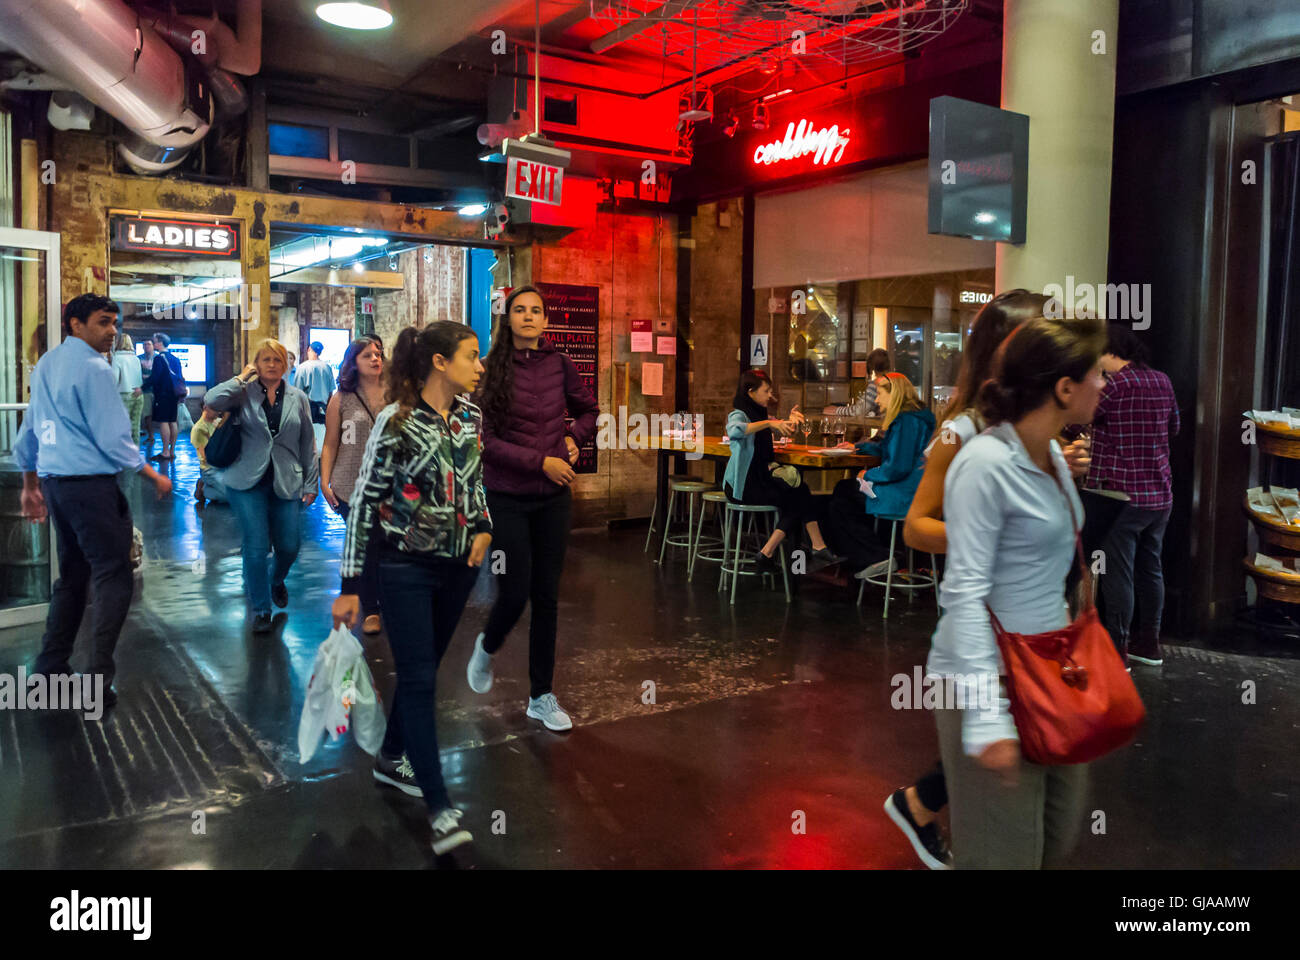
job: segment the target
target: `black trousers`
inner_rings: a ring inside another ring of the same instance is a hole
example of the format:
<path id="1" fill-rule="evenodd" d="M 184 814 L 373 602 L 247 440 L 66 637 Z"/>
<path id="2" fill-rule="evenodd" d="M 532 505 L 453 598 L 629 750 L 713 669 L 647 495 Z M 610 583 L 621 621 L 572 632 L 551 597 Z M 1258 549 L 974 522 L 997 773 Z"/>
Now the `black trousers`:
<path id="1" fill-rule="evenodd" d="M 529 638 L 530 697 L 537 698 L 552 692 L 558 620 L 558 590 L 570 532 L 572 501 L 568 488 L 547 496 L 518 496 L 488 491 L 488 503 L 493 525 L 493 539 L 485 562 L 497 581 L 499 593 L 484 629 L 483 649 L 495 655 L 531 600 L 532 605 Z M 504 570 L 499 571 L 499 560 L 504 562 Z"/>
<path id="2" fill-rule="evenodd" d="M 328 403 L 326 402 L 309 401 L 309 405 L 311 413 L 311 418 L 313 423 L 322 425 L 326 423 L 326 414 Z"/>
<path id="3" fill-rule="evenodd" d="M 39 482 L 56 536 L 60 576 L 53 588 L 42 646 L 32 671 L 44 674 L 72 673 L 69 662 L 87 605 L 89 588 L 93 585 L 94 620 L 87 673 L 102 675 L 105 688 L 112 685 L 115 675 L 114 650 L 132 600 L 134 584 L 130 561 L 133 528 L 129 506 L 113 474 L 80 478 L 46 477 Z"/>
<path id="4" fill-rule="evenodd" d="M 379 589 L 380 585 L 378 568 L 381 549 L 381 540 L 372 531 L 367 550 L 359 588 L 361 608 L 364 616 L 376 615 L 380 613 Z M 340 499 L 338 513 L 346 523 L 350 510 L 350 502 Z"/>
<path id="5" fill-rule="evenodd" d="M 866 496 L 861 492 L 856 479 L 846 479 L 838 482 L 832 493 L 828 507 L 829 524 L 824 533 L 835 553 L 846 558 L 851 568 L 858 570 L 885 559 L 889 553 L 888 544 L 878 537 L 874 528 L 874 518 L 865 511 Z M 901 536 L 895 547 L 902 547 Z"/>
<path id="6" fill-rule="evenodd" d="M 776 506 L 779 512 L 776 526 L 793 545 L 801 542 L 803 527 L 816 519 L 811 491 L 804 481 L 796 488 L 775 477 L 751 472 L 744 483 L 744 496 L 740 501 L 735 498 L 729 484 L 725 485 L 725 492 L 730 500 L 747 504 Z"/>

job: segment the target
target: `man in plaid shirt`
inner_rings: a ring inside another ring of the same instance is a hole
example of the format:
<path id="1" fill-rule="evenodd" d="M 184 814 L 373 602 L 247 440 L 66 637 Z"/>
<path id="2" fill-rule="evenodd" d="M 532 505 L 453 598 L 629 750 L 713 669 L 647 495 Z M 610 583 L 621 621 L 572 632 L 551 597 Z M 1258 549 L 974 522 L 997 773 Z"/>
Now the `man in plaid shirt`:
<path id="1" fill-rule="evenodd" d="M 1109 380 L 1093 419 L 1092 460 L 1085 487 L 1122 492 L 1129 496 L 1102 543 L 1106 570 L 1100 581 L 1103 622 L 1126 662 L 1130 659 L 1157 666 L 1163 661 L 1158 638 L 1165 595 L 1161 559 L 1163 537 L 1172 507 L 1169 440 L 1180 428 L 1179 410 L 1168 376 L 1147 366 L 1145 348 L 1127 325 L 1109 324 L 1107 349 L 1101 360 Z M 1130 625 L 1134 617 L 1135 592 L 1139 618 L 1130 643 Z"/>

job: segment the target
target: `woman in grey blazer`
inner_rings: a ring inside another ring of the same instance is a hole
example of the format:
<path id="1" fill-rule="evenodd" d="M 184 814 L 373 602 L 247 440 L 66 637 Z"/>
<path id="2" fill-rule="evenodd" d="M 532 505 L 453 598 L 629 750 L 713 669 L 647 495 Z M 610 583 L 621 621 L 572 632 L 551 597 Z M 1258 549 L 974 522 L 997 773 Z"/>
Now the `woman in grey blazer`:
<path id="1" fill-rule="evenodd" d="M 230 504 L 238 519 L 242 534 L 243 579 L 246 597 L 254 615 L 253 630 L 259 632 L 271 629 L 271 602 L 282 608 L 288 605 L 288 594 L 285 579 L 300 549 L 302 506 L 312 503 L 317 493 L 318 464 L 308 396 L 282 379 L 288 368 L 286 347 L 269 338 L 256 345 L 253 361 L 241 374 L 214 387 L 204 398 L 205 405 L 215 410 L 235 412 L 241 434 L 241 449 L 238 458 L 224 473 Z M 274 556 L 269 572 L 266 557 L 274 548 Z"/>

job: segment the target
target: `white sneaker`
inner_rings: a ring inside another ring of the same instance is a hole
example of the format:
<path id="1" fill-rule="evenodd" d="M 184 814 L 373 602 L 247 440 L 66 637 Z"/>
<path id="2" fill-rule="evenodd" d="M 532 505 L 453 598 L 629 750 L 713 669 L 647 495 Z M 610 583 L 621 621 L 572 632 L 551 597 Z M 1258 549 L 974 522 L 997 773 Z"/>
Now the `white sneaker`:
<path id="1" fill-rule="evenodd" d="M 467 667 L 467 680 L 472 691 L 481 694 L 489 692 L 493 683 L 493 657 L 484 651 L 482 644 L 485 634 L 481 632 L 476 639 L 475 646 Z"/>
<path id="2" fill-rule="evenodd" d="M 896 559 L 892 557 L 871 565 L 856 573 L 854 578 L 861 579 L 865 579 L 886 576 L 890 573 L 898 570 L 898 564 Z"/>
<path id="3" fill-rule="evenodd" d="M 526 712 L 527 717 L 541 721 L 549 729 L 555 731 L 569 731 L 573 726 L 570 716 L 560 708 L 554 694 L 548 693 L 537 699 L 530 698 Z"/>
<path id="4" fill-rule="evenodd" d="M 456 847 L 473 841 L 471 833 L 460 826 L 461 811 L 450 808 L 446 808 L 429 817 L 432 830 L 432 848 L 435 855 L 441 855 Z"/>

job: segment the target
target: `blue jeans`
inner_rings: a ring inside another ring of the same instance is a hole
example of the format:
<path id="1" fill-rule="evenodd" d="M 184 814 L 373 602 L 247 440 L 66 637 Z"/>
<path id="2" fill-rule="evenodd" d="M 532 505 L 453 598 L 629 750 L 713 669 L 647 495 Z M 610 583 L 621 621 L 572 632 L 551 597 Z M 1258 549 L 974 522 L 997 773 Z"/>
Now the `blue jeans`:
<path id="1" fill-rule="evenodd" d="M 1157 510 L 1141 509 L 1125 504 L 1112 524 L 1102 545 L 1106 566 L 1099 583 L 1099 592 L 1102 598 L 1102 621 L 1118 648 L 1123 650 L 1133 625 L 1135 601 L 1138 611 L 1136 630 L 1157 639 L 1161 625 L 1165 592 L 1162 567 L 1163 539 L 1172 507 Z"/>
<path id="2" fill-rule="evenodd" d="M 379 590 L 389 642 L 396 673 L 396 686 L 381 754 L 393 760 L 405 753 L 431 813 L 451 806 L 442 775 L 436 732 L 436 670 L 451 640 L 480 570 L 458 561 L 427 563 L 383 559 L 379 563 Z"/>
<path id="3" fill-rule="evenodd" d="M 300 523 L 302 500 L 282 500 L 274 494 L 272 474 L 270 470 L 258 484 L 247 490 L 226 489 L 226 493 L 242 532 L 242 555 L 245 595 L 254 614 L 271 614 L 271 584 L 282 584 L 299 552 L 301 534 Z M 274 547 L 274 559 L 268 572 L 267 555 Z"/>
<path id="4" fill-rule="evenodd" d="M 208 466 L 200 466 L 200 476 L 204 484 L 205 499 L 216 502 L 229 502 L 228 492 L 224 482 L 224 470 Z"/>

